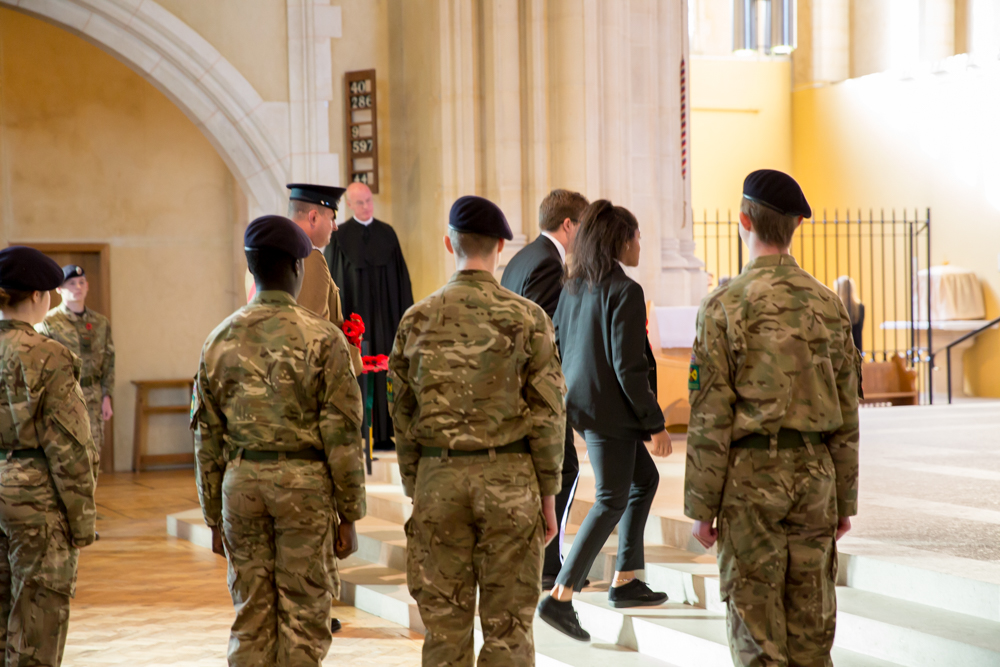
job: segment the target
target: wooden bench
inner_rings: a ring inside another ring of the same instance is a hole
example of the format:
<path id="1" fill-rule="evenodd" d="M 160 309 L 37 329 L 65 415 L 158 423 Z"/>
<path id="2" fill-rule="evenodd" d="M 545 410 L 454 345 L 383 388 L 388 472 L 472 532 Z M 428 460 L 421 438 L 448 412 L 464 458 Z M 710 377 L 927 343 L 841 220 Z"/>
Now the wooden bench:
<path id="1" fill-rule="evenodd" d="M 906 367 L 903 355 L 897 355 L 888 361 L 866 363 L 862 364 L 862 383 L 864 398 L 861 402 L 863 405 L 888 404 L 895 406 L 902 405 L 919 405 L 919 393 L 917 385 L 917 371 Z"/>
<path id="2" fill-rule="evenodd" d="M 193 440 L 191 453 L 156 455 L 146 455 L 148 436 L 148 415 L 177 414 L 188 414 L 190 410 L 190 399 L 193 389 L 193 379 L 178 379 L 176 380 L 151 380 L 131 381 L 136 387 L 136 396 L 133 453 L 133 471 L 140 472 L 144 470 L 150 465 L 162 466 L 167 465 L 194 465 Z M 152 390 L 185 389 L 188 400 L 185 404 L 161 405 L 149 405 L 149 394 Z"/>

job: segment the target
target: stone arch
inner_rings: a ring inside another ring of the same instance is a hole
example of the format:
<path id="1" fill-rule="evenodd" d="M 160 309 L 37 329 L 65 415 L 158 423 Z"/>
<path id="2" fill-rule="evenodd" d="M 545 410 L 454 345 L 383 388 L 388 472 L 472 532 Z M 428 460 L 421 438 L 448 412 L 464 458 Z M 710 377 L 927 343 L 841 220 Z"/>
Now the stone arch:
<path id="1" fill-rule="evenodd" d="M 283 208 L 286 196 L 284 186 L 288 159 L 276 149 L 275 138 L 267 126 L 264 101 L 243 75 L 197 32 L 153 0 L 0 0 L 0 5 L 42 19 L 79 36 L 109 53 L 138 73 L 174 102 L 203 133 L 223 159 L 247 196 L 251 213 L 279 211 Z"/>

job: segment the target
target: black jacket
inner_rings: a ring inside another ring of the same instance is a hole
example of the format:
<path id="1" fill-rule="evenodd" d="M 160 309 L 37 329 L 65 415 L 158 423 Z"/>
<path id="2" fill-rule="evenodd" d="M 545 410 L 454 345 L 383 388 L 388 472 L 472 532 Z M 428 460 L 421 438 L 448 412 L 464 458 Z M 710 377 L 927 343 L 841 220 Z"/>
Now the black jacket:
<path id="1" fill-rule="evenodd" d="M 591 291 L 584 283 L 575 294 L 568 289 L 563 290 L 553 320 L 562 355 L 562 366 L 568 389 L 566 404 L 568 421 L 577 431 L 592 430 L 607 436 L 625 439 L 644 439 L 664 429 L 664 417 L 656 399 L 656 366 L 646 333 L 646 310 L 642 287 L 627 276 L 617 264 L 610 274 Z"/>
<path id="2" fill-rule="evenodd" d="M 535 240 L 521 249 L 504 269 L 501 279 L 502 286 L 540 305 L 552 319 L 559 301 L 564 273 L 564 268 L 559 251 L 551 240 L 540 234 Z"/>

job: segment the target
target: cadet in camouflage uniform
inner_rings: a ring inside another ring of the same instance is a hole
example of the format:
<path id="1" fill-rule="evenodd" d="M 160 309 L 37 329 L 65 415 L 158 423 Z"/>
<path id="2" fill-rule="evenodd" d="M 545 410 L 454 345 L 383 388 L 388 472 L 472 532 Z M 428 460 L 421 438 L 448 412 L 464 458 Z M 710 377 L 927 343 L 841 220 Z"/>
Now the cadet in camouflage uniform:
<path id="1" fill-rule="evenodd" d="M 332 599 L 340 593 L 334 554 L 344 559 L 358 547 L 353 523 L 365 515 L 364 467 L 361 443 L 362 401 L 346 338 L 336 326 L 296 304 L 293 296 L 302 288 L 303 260 L 313 250 L 308 238 L 290 219 L 268 215 L 249 224 L 245 236 L 246 256 L 259 288 L 253 300 L 221 323 L 205 342 L 192 400 L 191 425 L 195 432 L 196 476 L 204 516 L 213 533 L 213 549 L 228 556 L 230 589 L 236 612 L 229 643 L 229 665 L 319 666 L 331 643 L 330 618 Z"/>
<path id="2" fill-rule="evenodd" d="M 407 311 L 399 326 L 389 364 L 391 387 L 390 397 L 402 483 L 407 496 L 414 499 L 413 515 L 407 523 L 407 582 L 427 630 L 423 648 L 424 667 L 451 667 L 473 665 L 473 632 L 477 585 L 484 642 L 477 665 L 534 665 L 533 614 L 541 589 L 542 550 L 557 532 L 554 497 L 560 490 L 565 431 L 564 386 L 551 322 L 540 306 L 501 287 L 493 275 L 503 243 L 513 237 L 500 208 L 480 197 L 461 197 L 452 207 L 446 247 L 456 255 L 458 270 L 445 286 Z"/>
<path id="3" fill-rule="evenodd" d="M 108 318 L 84 306 L 89 287 L 84 269 L 76 265 L 67 265 L 62 268 L 64 279 L 58 290 L 63 302 L 48 312 L 42 322 L 35 327 L 38 332 L 63 344 L 82 361 L 82 370 L 80 384 L 87 404 L 91 431 L 98 457 L 104 440 L 103 424 L 113 416 L 112 403 L 115 378 L 115 350 Z"/>
<path id="4" fill-rule="evenodd" d="M 0 617 L 0 647 L 5 649 L 7 665 L 58 667 L 62 660 L 68 629 L 70 599 L 74 597 L 79 549 L 95 541 L 95 474 L 93 448 L 86 406 L 78 382 L 80 371 L 79 361 L 63 345 L 40 335 L 31 327 L 42 319 L 49 306 L 49 291 L 62 283 L 62 271 L 56 263 L 35 249 L 16 246 L 0 250 L 0 485 Z"/>
<path id="5" fill-rule="evenodd" d="M 830 667 L 836 614 L 836 540 L 850 529 L 850 518 L 857 510 L 859 434 L 858 428 L 859 356 L 853 345 L 849 317 L 839 297 L 799 267 L 788 251 L 794 231 L 811 210 L 795 180 L 780 172 L 764 170 L 751 173 L 745 181 L 739 232 L 750 249 L 750 260 L 740 274 L 705 298 L 699 312 L 689 381 L 691 412 L 687 444 L 685 514 L 695 520 L 694 536 L 708 549 L 717 541 L 723 601 L 727 603 L 729 641 L 734 664 L 757 667 Z"/>

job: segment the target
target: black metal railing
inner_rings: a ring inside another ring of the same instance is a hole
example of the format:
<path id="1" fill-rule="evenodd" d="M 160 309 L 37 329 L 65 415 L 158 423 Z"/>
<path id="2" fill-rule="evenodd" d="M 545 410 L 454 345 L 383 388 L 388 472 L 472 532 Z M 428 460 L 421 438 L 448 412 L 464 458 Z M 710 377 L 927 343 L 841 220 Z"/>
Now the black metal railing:
<path id="1" fill-rule="evenodd" d="M 865 307 L 861 346 L 865 362 L 886 361 L 897 354 L 904 355 L 908 368 L 917 368 L 922 402 L 933 403 L 933 366 L 930 352 L 933 348 L 931 317 L 931 282 L 928 278 L 931 263 L 930 212 L 928 208 L 923 218 L 917 210 L 897 212 L 851 211 L 846 213 L 822 211 L 821 216 L 805 221 L 794 236 L 791 251 L 800 265 L 831 289 L 839 276 L 850 276 L 857 286 L 856 297 Z M 696 252 L 712 278 L 713 287 L 726 277 L 738 274 L 747 260 L 738 232 L 739 218 L 728 212 L 724 219 L 717 211 L 713 219 L 707 212 L 693 224 Z"/>

